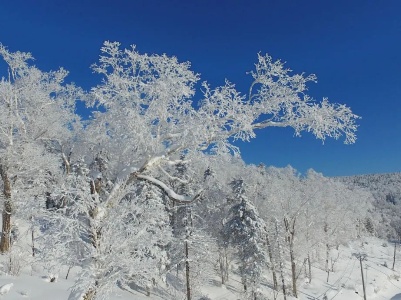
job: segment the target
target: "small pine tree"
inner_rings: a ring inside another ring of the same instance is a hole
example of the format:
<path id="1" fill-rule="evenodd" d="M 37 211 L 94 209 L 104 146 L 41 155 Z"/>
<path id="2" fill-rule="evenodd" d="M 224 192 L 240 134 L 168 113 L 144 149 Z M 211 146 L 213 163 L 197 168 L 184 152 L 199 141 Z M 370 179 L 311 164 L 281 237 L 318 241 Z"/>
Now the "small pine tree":
<path id="1" fill-rule="evenodd" d="M 375 231 L 375 229 L 373 221 L 370 217 L 366 217 L 365 220 L 365 228 L 368 233 L 372 235 L 374 235 Z"/>
<path id="2" fill-rule="evenodd" d="M 263 220 L 260 218 L 256 209 L 246 196 L 243 180 L 234 180 L 231 184 L 233 192 L 233 196 L 231 200 L 235 203 L 229 211 L 230 217 L 225 224 L 223 229 L 226 240 L 236 248 L 238 258 L 240 263 L 239 270 L 242 280 L 244 286 L 244 290 L 247 296 L 256 300 L 262 271 L 262 267 L 265 263 L 265 257 L 263 249 L 263 239 L 261 234 L 264 227 Z"/>

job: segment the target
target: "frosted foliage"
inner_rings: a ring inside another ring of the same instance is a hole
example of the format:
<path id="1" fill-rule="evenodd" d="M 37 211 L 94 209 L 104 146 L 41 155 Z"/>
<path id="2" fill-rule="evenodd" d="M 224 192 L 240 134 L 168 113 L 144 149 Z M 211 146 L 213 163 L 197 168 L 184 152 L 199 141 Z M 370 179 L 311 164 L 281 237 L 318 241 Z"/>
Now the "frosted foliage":
<path id="1" fill-rule="evenodd" d="M 50 261 L 50 271 L 57 271 L 62 265 L 75 266 L 81 265 L 81 261 L 85 261 L 90 257 L 91 253 L 89 224 L 86 217 L 89 212 L 89 209 L 95 205 L 95 201 L 89 192 L 89 186 L 84 176 L 69 175 L 60 187 L 52 192 L 51 197 L 58 199 L 62 199 L 62 205 L 54 210 L 46 210 L 42 211 L 42 218 L 38 220 L 40 228 L 43 234 L 39 239 L 43 247 L 42 254 L 44 259 Z"/>
<path id="2" fill-rule="evenodd" d="M 93 70 L 103 76 L 103 83 L 92 89 L 92 105 L 101 104 L 106 110 L 102 113 L 96 113 L 95 118 L 87 128 L 88 132 L 95 139 L 86 141 L 101 151 L 106 150 L 115 157 L 114 163 L 120 170 L 138 170 L 142 173 L 177 159 L 183 153 L 206 151 L 217 154 L 228 153 L 239 153 L 239 149 L 231 144 L 232 140 L 238 139 L 247 141 L 255 136 L 255 130 L 272 126 L 281 127 L 293 127 L 297 135 L 304 131 L 312 132 L 316 137 L 323 140 L 327 137 L 338 138 L 344 134 L 346 143 L 354 143 L 357 116 L 351 113 L 350 109 L 343 105 L 331 104 L 325 99 L 320 103 L 314 101 L 305 94 L 307 82 L 315 80 L 315 76 L 294 75 L 279 61 L 273 61 L 271 57 L 260 55 L 255 71 L 250 73 L 254 79 L 248 96 L 237 91 L 234 84 L 228 81 L 222 86 L 213 88 L 206 82 L 202 82 L 202 96 L 197 107 L 193 102 L 195 95 L 195 85 L 200 77 L 190 70 L 189 62 L 180 63 L 176 58 L 163 55 L 140 54 L 133 45 L 130 49 L 121 50 L 119 43 L 105 41 L 99 63 L 93 66 Z M 162 186 L 166 191 L 168 186 Z"/>
<path id="3" fill-rule="evenodd" d="M 283 261 L 293 261 L 296 276 L 300 277 L 305 276 L 309 282 L 315 275 L 312 269 L 308 269 L 308 263 L 303 271 L 299 262 L 306 261 L 312 264 L 320 264 L 328 269 L 328 265 L 314 253 L 324 253 L 323 258 L 330 260 L 330 252 L 341 244 L 366 234 L 361 226 L 368 215 L 368 211 L 371 207 L 372 196 L 360 189 L 351 189 L 310 169 L 304 177 L 291 167 L 281 168 L 267 167 L 261 166 L 248 166 L 244 169 L 243 173 L 249 188 L 247 195 L 253 201 L 265 223 L 265 237 L 269 239 L 269 267 L 278 270 L 285 272 L 282 268 Z"/>
<path id="4" fill-rule="evenodd" d="M 245 188 L 243 180 L 235 180 L 231 183 L 232 189 L 232 199 L 228 200 L 235 203 L 230 210 L 228 219 L 224 225 L 223 232 L 225 239 L 237 249 L 237 255 L 240 262 L 239 269 L 243 283 L 254 293 L 259 285 L 263 266 L 265 265 L 265 258 L 263 246 L 263 240 L 262 233 L 265 226 L 263 221 L 259 216 L 257 211 L 253 204 L 248 200 L 245 194 Z"/>
<path id="5" fill-rule="evenodd" d="M 372 213 L 374 217 L 375 225 L 374 223 L 375 230 L 374 234 L 382 238 L 398 238 L 400 232 L 399 227 L 401 212 L 401 173 L 391 173 L 387 174 L 374 174 L 335 178 L 337 180 L 343 182 L 352 189 L 365 189 L 371 192 L 374 198 L 371 202 L 373 203 L 374 209 Z"/>
<path id="6" fill-rule="evenodd" d="M 203 125 L 201 128 L 210 134 L 213 140 L 217 141 L 219 140 L 224 141 L 227 137 L 232 135 L 235 139 L 239 139 L 249 141 L 249 139 L 255 137 L 253 130 L 254 113 L 251 105 L 247 105 L 245 101 L 245 97 L 235 90 L 235 85 L 226 80 L 226 84 L 224 86 L 213 89 L 205 82 L 203 84 L 203 93 L 204 98 L 201 103 L 198 113 Z"/>
<path id="7" fill-rule="evenodd" d="M 69 133 L 68 128 L 74 123 L 76 118 L 74 114 L 75 104 L 76 97 L 80 94 L 80 90 L 70 85 L 63 85 L 64 78 L 67 76 L 68 72 L 63 69 L 57 71 L 43 72 L 35 67 L 28 64 L 28 59 L 32 59 L 31 54 L 18 52 L 14 53 L 9 52 L 5 47 L 0 44 L 0 55 L 5 59 L 9 66 L 9 77 L 0 79 L 0 106 L 1 110 L 7 117 L 0 119 L 1 148 L 5 148 L 12 145 L 16 140 L 21 139 L 33 141 L 49 138 L 61 137 Z"/>
<path id="8" fill-rule="evenodd" d="M 30 64 L 31 54 L 20 52 L 11 52 L 0 43 L 0 55 L 8 65 L 8 76 L 0 79 L 0 111 L 2 115 L 0 119 L 0 166 L 7 177 L 12 178 L 11 185 L 11 204 L 14 212 L 29 218 L 35 213 L 31 207 L 39 208 L 43 203 L 43 195 L 51 188 L 52 176 L 57 177 L 60 172 L 60 158 L 53 150 L 53 145 L 58 144 L 72 135 L 73 126 L 78 123 L 78 117 L 74 114 L 76 97 L 81 94 L 81 90 L 71 85 L 64 85 L 64 80 L 68 72 L 62 69 L 56 71 L 44 72 Z"/>
<path id="9" fill-rule="evenodd" d="M 113 122 L 107 125 L 111 135 L 115 137 L 123 131 L 124 137 L 130 139 L 154 153 L 162 150 L 163 143 L 169 143 L 170 138 L 175 139 L 174 134 L 181 134 L 181 131 L 191 117 L 192 105 L 188 100 L 194 93 L 193 86 L 198 79 L 196 74 L 189 70 L 190 63 L 179 63 L 175 57 L 170 58 L 165 55 L 142 55 L 137 52 L 134 47 L 123 51 L 119 49 L 119 44 L 106 42 L 102 50 L 102 54 L 99 65 L 94 65 L 92 69 L 105 76 L 104 84 L 93 89 L 94 98 L 107 109 L 108 115 L 103 116 L 106 120 L 111 120 L 106 116 L 113 117 Z M 118 118 L 123 118 L 119 125 Z"/>
<path id="10" fill-rule="evenodd" d="M 298 74 L 292 75 L 290 69 L 286 69 L 281 61 L 273 61 L 272 57 L 259 54 L 255 72 L 251 72 L 254 81 L 251 87 L 249 97 L 250 102 L 257 108 L 261 116 L 266 115 L 267 117 L 261 121 L 259 120 L 255 127 L 280 126 L 288 126 L 293 127 L 298 135 L 303 131 L 311 132 L 319 139 L 323 140 L 327 137 L 331 137 L 337 139 L 345 133 L 345 143 L 354 143 L 356 139 L 355 132 L 357 128 L 354 121 L 359 117 L 352 113 L 350 109 L 344 105 L 338 104 L 332 104 L 325 98 L 319 103 L 314 101 L 311 97 L 306 94 L 308 82 L 317 80 L 315 75 L 304 76 L 304 74 Z"/>
<path id="11" fill-rule="evenodd" d="M 49 263 L 49 268 L 57 270 L 63 265 L 82 267 L 82 271 L 75 284 L 72 295 L 80 291 L 96 290 L 96 299 L 106 299 L 118 282 L 128 286 L 132 282 L 145 287 L 152 279 L 161 276 L 167 259 L 164 251 L 164 247 L 171 237 L 171 233 L 168 216 L 157 192 L 150 186 L 138 186 L 123 190 L 124 192 L 116 195 L 118 200 L 112 206 L 104 207 L 89 192 L 89 186 L 85 179 L 71 176 L 68 194 L 63 194 L 68 204 L 56 211 L 48 213 L 42 226 L 42 230 L 46 234 L 42 236 L 43 255 Z M 97 233 L 96 246 L 94 248 L 94 229 Z M 97 217 L 93 218 L 95 208 Z"/>
<path id="12" fill-rule="evenodd" d="M 12 53 L 0 44 L 0 54 L 8 64 L 9 70 L 9 78 L 2 78 L 0 82 L 0 110 L 3 116 L 0 120 L 0 151 L 2 164 L 11 166 L 25 160 L 19 148 L 24 147 L 24 151 L 31 147 L 36 149 L 46 141 L 53 139 L 60 140 L 71 134 L 70 130 L 76 119 L 74 113 L 76 96 L 81 92 L 73 86 L 63 85 L 63 81 L 67 74 L 65 70 L 61 69 L 57 71 L 43 72 L 33 66 L 29 65 L 27 60 L 32 58 L 30 54 L 18 52 Z"/>
<path id="13" fill-rule="evenodd" d="M 310 187 L 310 196 L 315 202 L 319 204 L 320 212 L 315 219 L 315 223 L 328 231 L 327 238 L 331 239 L 327 242 L 334 246 L 342 242 L 361 235 L 360 228 L 358 223 L 366 218 L 368 211 L 371 207 L 372 195 L 366 191 L 357 188 L 351 189 L 344 184 L 329 178 L 325 178 L 320 174 L 310 170 L 307 175 L 306 182 Z"/>

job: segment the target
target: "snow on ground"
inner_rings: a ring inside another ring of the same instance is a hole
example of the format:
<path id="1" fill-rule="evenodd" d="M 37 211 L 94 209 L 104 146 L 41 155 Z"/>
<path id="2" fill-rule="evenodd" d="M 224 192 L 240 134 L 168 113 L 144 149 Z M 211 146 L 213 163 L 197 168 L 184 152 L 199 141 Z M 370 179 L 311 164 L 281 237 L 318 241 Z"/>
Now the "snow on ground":
<path id="1" fill-rule="evenodd" d="M 354 254 L 359 253 L 366 253 L 366 259 L 363 263 L 363 269 L 366 285 L 367 299 L 380 299 L 401 300 L 401 281 L 400 277 L 401 265 L 401 254 L 397 249 L 397 259 L 394 272 L 392 268 L 394 246 L 382 240 L 374 238 L 364 239 L 363 247 L 361 241 L 355 241 L 347 247 L 343 246 L 332 252 L 332 257 L 338 258 L 334 265 L 334 272 L 329 274 L 329 279 L 327 283 L 327 273 L 314 266 L 314 276 L 311 283 L 298 282 L 299 299 L 307 300 L 324 299 L 346 300 L 363 299 L 360 262 Z M 66 270 L 61 271 L 55 282 L 50 282 L 49 273 L 36 264 L 32 266 L 24 265 L 19 276 L 11 276 L 4 273 L 0 275 L 0 300 L 19 300 L 23 299 L 42 300 L 55 299 L 59 300 L 68 299 L 77 269 L 70 272 L 69 280 L 65 280 Z M 201 294 L 213 300 L 231 300 L 242 299 L 240 278 L 233 275 L 225 286 L 221 286 L 218 277 L 210 278 L 208 284 L 203 287 Z M 139 291 L 134 293 L 122 290 L 110 296 L 110 299 L 123 300 L 168 299 L 185 299 L 182 293 L 177 292 L 166 286 L 153 287 L 151 296 L 147 297 L 144 293 Z M 270 287 L 269 274 L 266 274 L 266 279 L 263 283 L 262 290 L 269 299 L 275 299 Z M 283 295 L 279 293 L 276 299 L 283 299 Z M 290 296 L 286 299 L 295 299 Z"/>
<path id="2" fill-rule="evenodd" d="M 361 241 L 350 243 L 350 247 L 340 247 L 338 252 L 339 258 L 334 267 L 334 273 L 330 273 L 329 280 L 327 283 L 327 274 L 323 270 L 315 269 L 316 278 L 309 284 L 303 284 L 300 288 L 300 299 L 323 299 L 325 294 L 328 299 L 344 300 L 353 299 L 363 299 L 363 290 L 360 261 L 355 254 L 365 254 L 366 258 L 362 263 L 367 299 L 401 299 L 401 283 L 400 278 L 401 262 L 396 261 L 395 267 L 395 271 L 391 270 L 393 261 L 394 247 L 383 240 L 372 238 L 364 240 L 363 247 Z M 397 250 L 397 259 L 400 260 L 400 254 Z"/>

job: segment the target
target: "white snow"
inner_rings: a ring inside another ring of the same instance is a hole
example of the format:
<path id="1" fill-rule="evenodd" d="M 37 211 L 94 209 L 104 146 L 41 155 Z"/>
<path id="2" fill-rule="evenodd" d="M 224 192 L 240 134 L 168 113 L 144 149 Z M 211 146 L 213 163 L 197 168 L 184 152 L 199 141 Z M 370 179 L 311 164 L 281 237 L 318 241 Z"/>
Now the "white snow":
<path id="1" fill-rule="evenodd" d="M 325 294 L 327 299 L 344 300 L 363 299 L 363 293 L 359 260 L 353 254 L 357 249 L 362 250 L 368 255 L 363 263 L 363 269 L 366 285 L 367 299 L 382 299 L 401 300 L 401 253 L 397 249 L 397 258 L 394 271 L 391 271 L 394 247 L 389 243 L 387 247 L 383 247 L 385 241 L 374 238 L 364 239 L 363 247 L 360 241 L 355 241 L 349 246 L 339 246 L 339 258 L 334 267 L 334 272 L 329 274 L 329 282 L 326 282 L 327 276 L 326 271 L 315 268 L 311 283 L 299 281 L 299 299 L 303 300 L 318 299 L 322 300 Z M 27 299 L 38 300 L 69 299 L 76 272 L 71 272 L 69 279 L 65 280 L 65 275 L 61 271 L 60 276 L 56 282 L 49 282 L 48 277 L 41 268 L 25 266 L 20 276 L 12 276 L 2 273 L 0 277 L 0 299 L 14 300 Z M 227 284 L 223 286 L 219 283 L 219 277 L 210 278 L 208 285 L 201 287 L 203 295 L 207 295 L 211 300 L 221 300 L 242 299 L 242 287 L 239 278 L 232 274 Z M 160 281 L 157 286 L 151 289 L 151 296 L 147 297 L 142 291 L 132 292 L 120 290 L 115 294 L 111 295 L 109 299 L 131 300 L 160 299 L 175 299 L 171 293 L 166 292 L 169 288 Z M 267 272 L 261 289 L 268 299 L 273 299 L 273 292 L 269 287 L 269 275 Z M 277 300 L 284 299 L 279 291 Z M 296 299 L 288 296 L 287 299 Z M 182 295 L 177 298 L 181 299 Z"/>
<path id="2" fill-rule="evenodd" d="M 9 283 L 7 284 L 6 284 L 0 287 L 0 295 L 4 295 L 8 293 L 10 291 L 14 284 L 13 283 Z"/>

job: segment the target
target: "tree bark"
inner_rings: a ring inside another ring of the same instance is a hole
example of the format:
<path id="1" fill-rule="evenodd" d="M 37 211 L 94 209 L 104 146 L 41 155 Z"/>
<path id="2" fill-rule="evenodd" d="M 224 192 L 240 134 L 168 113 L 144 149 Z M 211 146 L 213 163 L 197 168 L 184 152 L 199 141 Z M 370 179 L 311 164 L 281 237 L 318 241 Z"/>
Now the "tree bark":
<path id="1" fill-rule="evenodd" d="M 394 272 L 396 257 L 396 249 L 397 241 L 395 241 L 394 244 L 394 249 L 393 262 L 392 269 Z"/>
<path id="2" fill-rule="evenodd" d="M 97 206 L 89 209 L 89 235 L 91 240 L 91 244 L 98 253 L 100 250 L 101 228 L 97 227 L 96 220 L 98 214 L 98 210 Z M 97 288 L 99 284 L 97 280 L 95 280 L 95 287 L 89 288 L 85 294 L 82 300 L 93 300 L 96 295 Z M 101 185 L 100 184 L 100 180 L 96 182 L 92 180 L 90 183 L 90 191 L 91 195 L 95 198 L 100 190 Z M 96 264 L 96 258 L 92 258 L 92 264 Z"/>
<path id="3" fill-rule="evenodd" d="M 225 285 L 225 281 L 224 266 L 223 258 L 221 253 L 220 252 L 219 264 L 220 272 L 221 280 L 221 284 L 224 285 Z"/>
<path id="4" fill-rule="evenodd" d="M 0 253 L 5 253 L 9 251 L 11 246 L 10 238 L 11 230 L 11 216 L 12 212 L 11 197 L 11 183 L 7 173 L 3 165 L 0 165 L 0 174 L 2 178 L 3 182 L 3 194 L 5 198 L 3 210 L 2 215 L 2 232 L 0 244 Z"/>
<path id="5" fill-rule="evenodd" d="M 309 251 L 307 256 L 308 264 L 308 271 L 309 275 L 308 273 L 309 277 L 308 275 L 309 279 L 309 283 L 311 283 L 312 279 L 312 274 L 311 263 L 310 254 Z"/>
<path id="6" fill-rule="evenodd" d="M 296 275 L 296 268 L 295 259 L 292 247 L 291 246 L 290 255 L 291 262 L 292 280 L 292 284 L 293 294 L 295 298 L 299 298 L 297 296 L 297 292 Z"/>
<path id="7" fill-rule="evenodd" d="M 189 246 L 188 241 L 191 235 L 190 228 L 188 227 L 192 227 L 192 212 L 187 206 L 186 210 L 185 229 L 185 240 L 184 245 L 185 249 L 185 267 L 186 275 L 185 273 L 186 279 L 186 288 L 187 300 L 191 300 L 191 295 L 190 274 L 189 253 Z"/>
<path id="8" fill-rule="evenodd" d="M 325 268 L 327 273 L 327 277 L 326 282 L 329 282 L 329 275 L 330 271 L 329 266 L 330 246 L 328 242 L 328 225 L 329 224 L 325 223 L 323 228 L 325 233 L 326 241 L 326 255 Z"/>
<path id="9" fill-rule="evenodd" d="M 296 299 L 297 297 L 297 287 L 296 278 L 297 280 L 296 271 L 296 267 L 294 251 L 294 244 L 295 230 L 295 226 L 296 218 L 292 219 L 292 223 L 291 225 L 289 221 L 285 216 L 284 220 L 285 228 L 288 234 L 287 241 L 289 245 L 290 259 L 291 264 L 292 284 L 292 289 L 293 295 Z"/>
<path id="10" fill-rule="evenodd" d="M 279 259 L 279 263 L 280 275 L 282 283 L 282 288 L 284 300 L 286 300 L 286 290 L 284 272 L 284 264 L 281 255 L 281 244 L 279 238 L 277 241 Z M 275 228 L 277 237 L 279 236 L 278 221 L 276 218 L 275 223 Z"/>
<path id="11" fill-rule="evenodd" d="M 227 249 L 223 246 L 222 245 L 219 249 L 219 268 L 221 280 L 221 284 L 224 285 L 228 280 L 228 260 L 227 255 L 228 257 Z"/>
<path id="12" fill-rule="evenodd" d="M 272 248 L 267 232 L 266 233 L 266 244 L 267 242 L 268 253 L 271 265 L 272 274 L 273 278 L 273 282 L 274 290 L 277 290 L 278 287 L 277 278 L 275 267 L 275 263 L 273 257 Z M 266 228 L 265 230 L 267 231 Z"/>
<path id="13" fill-rule="evenodd" d="M 98 216 L 98 210 L 97 203 L 94 205 L 96 206 L 89 209 L 89 214 L 90 218 L 89 220 L 90 232 L 90 236 L 92 245 L 95 249 L 99 250 L 99 246 L 101 234 L 101 228 L 97 227 L 96 220 Z M 90 187 L 90 191 L 93 198 L 95 199 L 98 194 L 100 190 L 101 185 L 100 183 L 101 181 L 97 179 L 96 181 L 91 180 Z"/>
<path id="14" fill-rule="evenodd" d="M 68 268 L 65 279 L 68 280 L 68 278 L 70 271 L 73 267 L 73 265 L 70 265 Z"/>
<path id="15" fill-rule="evenodd" d="M 366 300 L 366 295 L 365 284 L 363 272 L 363 267 L 362 262 L 363 258 L 361 254 L 359 257 L 361 270 L 362 281 L 363 289 L 364 296 L 364 300 Z"/>
<path id="16" fill-rule="evenodd" d="M 35 257 L 35 251 L 34 236 L 34 229 L 32 226 L 31 233 L 31 237 L 32 243 L 31 247 L 32 251 L 32 256 Z"/>
<path id="17" fill-rule="evenodd" d="M 66 176 L 67 175 L 69 175 L 71 171 L 71 167 L 69 159 L 69 155 L 68 158 L 64 153 L 63 151 L 62 153 L 62 157 L 65 169 Z"/>
<path id="18" fill-rule="evenodd" d="M 186 286 L 187 300 L 191 300 L 191 295 L 190 278 L 190 273 L 189 256 L 188 241 L 185 241 L 185 259 L 186 277 Z"/>
<path id="19" fill-rule="evenodd" d="M 328 244 L 326 244 L 326 267 L 327 277 L 326 282 L 329 282 L 329 277 L 330 271 L 329 266 L 329 262 L 330 248 Z"/>

